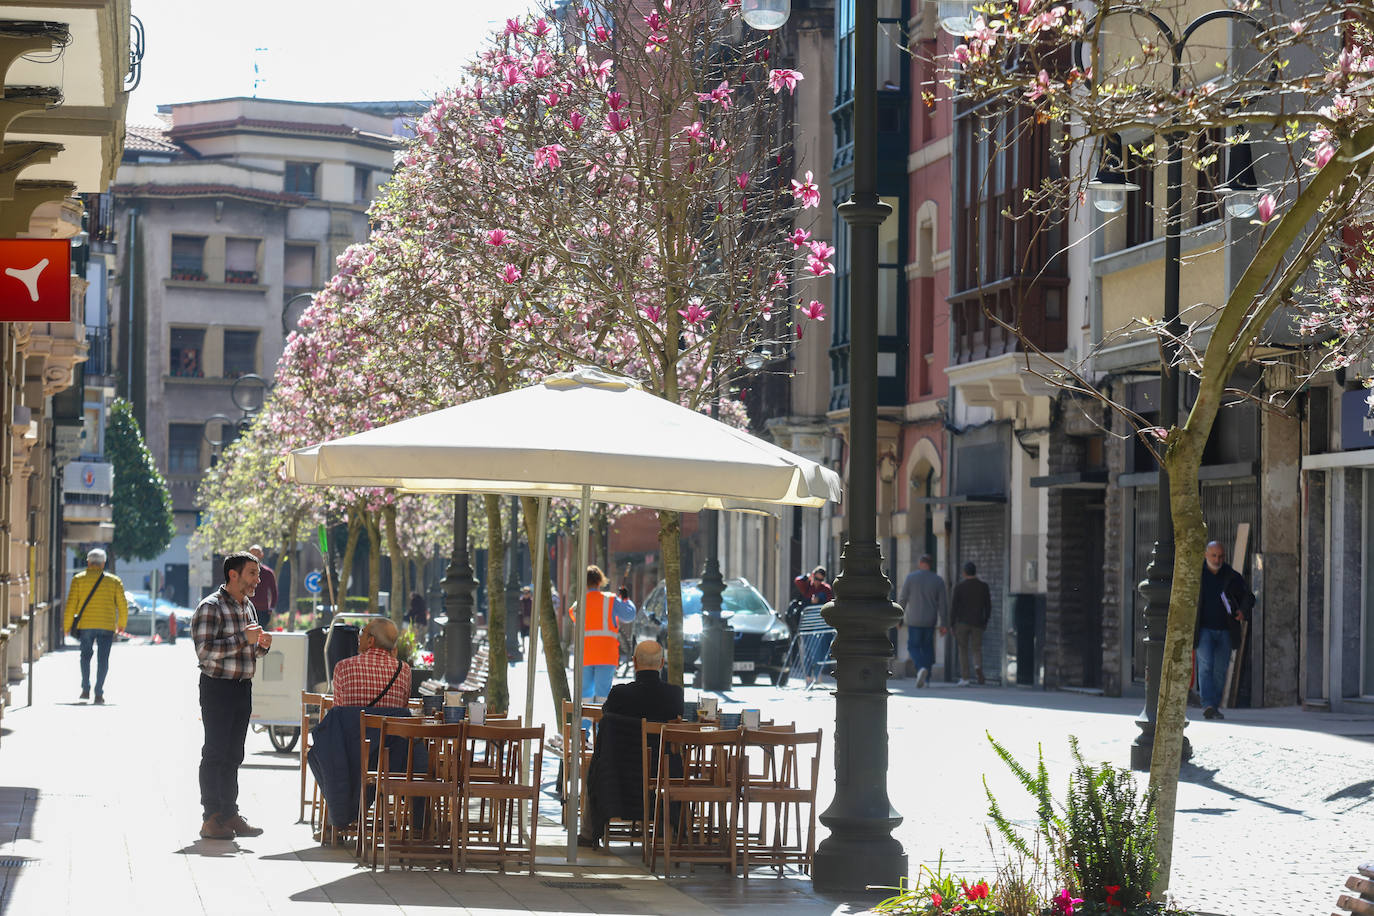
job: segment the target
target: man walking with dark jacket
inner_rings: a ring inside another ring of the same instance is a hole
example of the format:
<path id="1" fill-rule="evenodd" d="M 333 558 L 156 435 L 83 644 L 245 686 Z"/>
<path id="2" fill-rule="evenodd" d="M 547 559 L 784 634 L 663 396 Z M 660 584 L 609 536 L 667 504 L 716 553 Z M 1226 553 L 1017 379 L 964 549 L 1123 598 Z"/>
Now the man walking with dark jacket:
<path id="1" fill-rule="evenodd" d="M 963 578 L 954 587 L 951 600 L 951 618 L 958 650 L 960 668 L 958 686 L 967 686 L 970 682 L 970 674 L 974 672 L 978 685 L 985 684 L 985 679 L 981 664 L 983 635 L 991 616 L 991 600 L 989 586 L 976 577 L 976 565 L 972 562 L 966 562 L 963 567 Z"/>
<path id="2" fill-rule="evenodd" d="M 904 621 L 908 628 L 908 652 L 916 672 L 916 684 L 918 688 L 925 686 L 935 660 L 934 637 L 937 624 L 942 636 L 946 632 L 948 613 L 948 599 L 945 582 L 933 569 L 933 559 L 928 555 L 922 555 L 918 561 L 918 569 L 908 574 L 903 583 L 898 602 L 904 608 Z"/>
<path id="3" fill-rule="evenodd" d="M 1225 719 L 1220 711 L 1231 652 L 1241 648 L 1242 624 L 1254 606 L 1255 600 L 1243 576 L 1224 561 L 1224 548 L 1218 541 L 1211 541 L 1206 545 L 1200 588 L 1194 641 L 1198 687 L 1206 719 Z"/>

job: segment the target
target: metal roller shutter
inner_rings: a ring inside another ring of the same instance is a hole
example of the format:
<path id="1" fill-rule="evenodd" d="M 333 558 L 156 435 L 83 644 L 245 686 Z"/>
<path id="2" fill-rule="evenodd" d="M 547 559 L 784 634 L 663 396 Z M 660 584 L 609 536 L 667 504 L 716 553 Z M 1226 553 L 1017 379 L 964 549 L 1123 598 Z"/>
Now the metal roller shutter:
<path id="1" fill-rule="evenodd" d="M 963 563 L 971 561 L 976 565 L 978 578 L 988 584 L 992 600 L 992 616 L 984 636 L 982 656 L 982 665 L 986 678 L 1001 681 L 1004 646 L 1004 617 L 1006 608 L 1007 516 L 1006 506 L 994 504 L 958 507 L 956 528 L 957 550 L 951 573 L 956 581 L 962 574 Z"/>

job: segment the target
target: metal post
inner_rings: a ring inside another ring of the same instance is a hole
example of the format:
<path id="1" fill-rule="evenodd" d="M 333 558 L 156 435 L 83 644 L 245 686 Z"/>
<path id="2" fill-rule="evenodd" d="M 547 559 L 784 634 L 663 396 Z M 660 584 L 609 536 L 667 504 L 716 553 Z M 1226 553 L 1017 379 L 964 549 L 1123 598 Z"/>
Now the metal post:
<path id="1" fill-rule="evenodd" d="M 531 549 L 532 553 L 533 577 L 530 639 L 527 658 L 525 712 L 525 722 L 528 727 L 533 722 L 535 681 L 540 633 L 540 617 L 539 610 L 542 593 L 541 585 L 547 554 L 546 544 L 549 500 L 545 497 L 539 497 L 536 530 L 537 538 Z"/>
<path id="2" fill-rule="evenodd" d="M 584 594 L 577 602 L 576 625 L 574 629 L 574 682 L 572 719 L 569 730 L 572 737 L 572 764 L 568 772 L 569 789 L 565 822 L 569 825 L 567 837 L 567 857 L 570 864 L 577 861 L 577 841 L 580 818 L 580 765 L 583 745 L 581 724 L 582 714 L 584 639 L 586 627 L 586 572 L 589 561 L 589 533 L 590 487 L 583 485 L 582 489 L 579 518 L 578 566 L 569 583 L 569 593 L 580 587 Z"/>
<path id="3" fill-rule="evenodd" d="M 1169 605 L 1171 598 L 1175 548 L 1170 497 L 1170 483 L 1166 469 L 1161 465 L 1159 473 L 1156 538 L 1145 578 L 1137 586 L 1144 600 L 1143 619 L 1146 660 L 1145 706 L 1136 724 L 1140 732 L 1130 749 L 1130 765 L 1133 770 L 1149 771 L 1154 738 Z M 1164 318 L 1167 336 L 1161 342 L 1162 355 L 1160 384 L 1159 425 L 1168 431 L 1177 425 L 1179 412 L 1179 383 L 1176 365 L 1177 343 L 1182 327 L 1179 316 L 1181 250 L 1182 188 L 1183 176 L 1181 135 L 1176 130 L 1167 135 L 1166 214 L 1164 264 Z M 1173 43 L 1173 87 L 1177 90 L 1180 74 L 1180 57 L 1190 29 L 1182 39 Z M 1191 747 L 1185 735 L 1183 742 L 1183 760 L 1191 757 Z"/>
<path id="4" fill-rule="evenodd" d="M 449 687 L 456 687 L 466 679 L 470 667 L 472 651 L 472 626 L 476 584 L 468 553 L 467 539 L 468 519 L 468 498 L 466 494 L 457 494 L 454 498 L 454 543 L 450 561 L 443 584 L 444 604 L 448 619 L 445 635 L 446 656 L 444 678 Z"/>
<path id="5" fill-rule="evenodd" d="M 816 850 L 813 877 L 817 888 L 861 892 L 872 886 L 893 887 L 907 875 L 907 855 L 891 833 L 903 820 L 890 803 L 887 788 L 888 752 L 887 663 L 893 652 L 886 632 L 900 620 L 900 609 L 889 600 L 890 584 L 882 570 L 882 557 L 876 534 L 878 228 L 892 210 L 878 197 L 876 174 L 876 0 L 855 0 L 854 179 L 852 197 L 838 209 L 849 226 L 851 242 L 850 298 L 851 302 L 849 444 L 848 478 L 844 504 L 848 534 L 835 584 L 836 599 L 823 610 L 824 617 L 837 631 L 831 652 L 836 661 L 835 796 L 820 819 L 831 832 Z"/>
<path id="6" fill-rule="evenodd" d="M 734 632 L 721 617 L 722 597 L 725 586 L 719 560 L 719 510 L 705 510 L 704 515 L 703 535 L 706 548 L 706 556 L 699 586 L 701 592 L 702 628 L 699 644 L 699 663 L 701 667 L 700 688 L 705 691 L 718 692 L 728 691 L 733 683 Z"/>
<path id="7" fill-rule="evenodd" d="M 508 662 L 512 663 L 520 661 L 522 657 L 522 645 L 519 630 L 520 608 L 520 565 L 518 561 L 519 521 L 520 504 L 518 497 L 511 496 L 510 501 L 510 530 L 505 558 L 506 566 L 505 599 L 505 640 Z"/>

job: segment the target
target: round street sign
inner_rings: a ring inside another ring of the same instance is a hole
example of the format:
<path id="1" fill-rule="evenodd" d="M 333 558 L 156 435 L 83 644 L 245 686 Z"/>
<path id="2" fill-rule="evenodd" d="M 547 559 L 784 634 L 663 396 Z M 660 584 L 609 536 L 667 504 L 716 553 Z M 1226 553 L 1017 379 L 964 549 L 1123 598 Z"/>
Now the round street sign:
<path id="1" fill-rule="evenodd" d="M 305 576 L 303 583 L 307 591 L 313 594 L 320 593 L 322 585 L 322 577 L 320 571 L 312 571 Z"/>

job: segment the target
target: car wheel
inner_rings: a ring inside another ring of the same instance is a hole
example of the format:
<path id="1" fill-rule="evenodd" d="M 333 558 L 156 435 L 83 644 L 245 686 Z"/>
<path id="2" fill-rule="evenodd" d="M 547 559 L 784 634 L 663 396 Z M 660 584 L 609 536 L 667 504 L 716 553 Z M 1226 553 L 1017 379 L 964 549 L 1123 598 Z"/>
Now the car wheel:
<path id="1" fill-rule="evenodd" d="M 748 671 L 746 672 L 740 672 L 738 675 L 741 684 L 748 686 L 756 684 L 757 676 L 757 671 Z"/>
<path id="2" fill-rule="evenodd" d="M 269 740 L 276 751 L 285 753 L 290 752 L 295 748 L 300 736 L 300 728 L 291 726 L 268 726 L 268 732 Z"/>
<path id="3" fill-rule="evenodd" d="M 790 671 L 786 668 L 781 669 L 770 673 L 770 679 L 773 685 L 778 687 L 785 686 L 788 682 Z"/>

